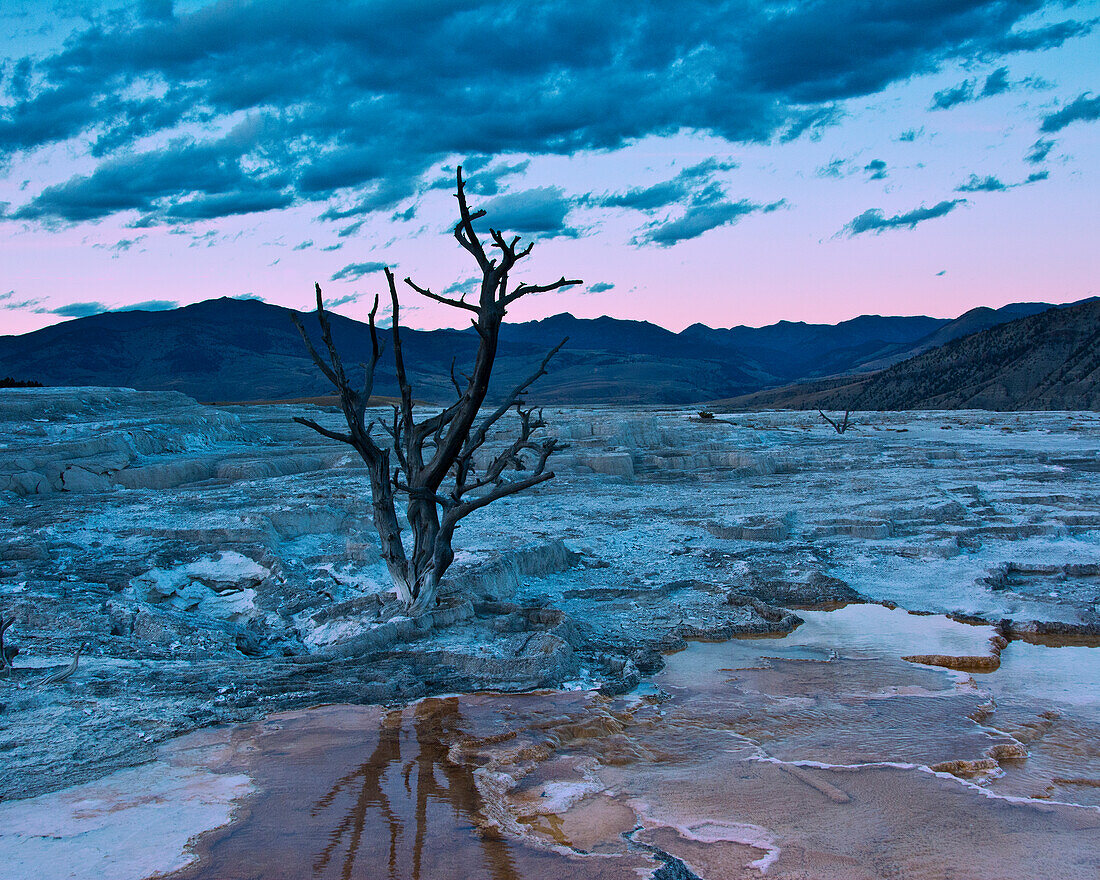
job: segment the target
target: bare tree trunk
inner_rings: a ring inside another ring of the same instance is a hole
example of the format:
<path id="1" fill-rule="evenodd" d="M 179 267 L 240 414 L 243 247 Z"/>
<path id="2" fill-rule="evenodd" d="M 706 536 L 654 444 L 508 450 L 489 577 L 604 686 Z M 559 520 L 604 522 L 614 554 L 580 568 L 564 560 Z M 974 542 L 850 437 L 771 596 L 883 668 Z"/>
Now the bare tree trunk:
<path id="1" fill-rule="evenodd" d="M 547 285 L 522 284 L 509 288 L 509 273 L 517 262 L 531 253 L 532 245 L 517 251 L 519 236 L 506 240 L 498 230 L 488 230 L 498 256 L 490 259 L 472 224 L 486 213 L 468 208 L 461 167 L 457 170 L 457 195 L 461 216 L 453 231 L 457 242 L 475 258 L 482 275 L 477 303 L 440 296 L 406 278 L 405 283 L 417 293 L 454 308 L 469 311 L 480 342 L 465 388 L 451 375 L 456 399 L 437 414 L 416 422 L 412 389 L 405 369 L 400 330 L 399 299 L 393 273 L 384 269 L 392 308 L 392 344 L 401 404 L 394 406 L 392 421 L 366 421 L 366 411 L 382 349 L 376 328 L 377 296 L 369 317 L 372 352 L 361 386 L 352 388 L 334 344 L 320 286 L 315 284 L 318 320 L 328 359 L 321 357 L 297 315 L 293 318 L 315 363 L 337 390 L 349 432 L 332 431 L 307 418 L 294 419 L 325 436 L 352 445 L 368 467 L 375 523 L 382 554 L 397 593 L 413 615 L 433 608 L 444 575 L 455 558 L 451 543 L 459 520 L 493 501 L 538 485 L 555 475 L 545 467 L 550 456 L 563 446 L 553 438 L 535 439 L 533 435 L 545 425 L 540 411 L 524 408 L 523 397 L 565 341 L 548 353 L 536 371 L 507 394 L 501 404 L 485 416 L 482 412 L 498 347 L 500 327 L 509 305 L 526 294 L 552 291 L 581 282 L 562 278 Z M 519 420 L 519 435 L 479 471 L 473 459 L 504 415 L 514 410 Z M 412 534 L 412 549 L 405 549 L 396 510 L 396 495 L 406 495 L 405 517 Z M 519 470 L 532 468 L 529 477 L 505 480 L 503 472 L 509 467 Z M 380 445 L 371 434 L 376 427 L 389 436 Z"/>

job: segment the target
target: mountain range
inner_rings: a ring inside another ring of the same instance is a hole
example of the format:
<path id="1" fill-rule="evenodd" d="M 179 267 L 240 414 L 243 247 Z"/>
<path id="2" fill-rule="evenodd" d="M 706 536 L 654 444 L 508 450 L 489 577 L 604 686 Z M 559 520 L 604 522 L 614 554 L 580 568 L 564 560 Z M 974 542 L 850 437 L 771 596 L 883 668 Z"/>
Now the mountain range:
<path id="1" fill-rule="evenodd" d="M 1022 410 L 1100 410 L 1100 299 L 1095 298 L 1000 324 L 949 341 L 880 371 L 862 376 L 846 376 L 766 390 L 713 404 L 725 409 L 814 408 L 848 410 L 982 409 L 1003 411 Z"/>
<path id="2" fill-rule="evenodd" d="M 672 405 L 745 399 L 764 390 L 837 376 L 886 375 L 900 363 L 938 351 L 955 340 L 1048 312 L 1054 307 L 1043 303 L 1016 303 L 999 309 L 977 308 L 955 318 L 862 316 L 833 325 L 783 321 L 764 327 L 712 328 L 696 323 L 678 334 L 648 322 L 609 318 L 581 319 L 565 313 L 537 321 L 503 325 L 494 378 L 498 392 L 528 375 L 545 352 L 566 337 L 570 337 L 531 397 L 541 403 L 608 403 L 634 405 Z M 77 319 L 18 336 L 0 336 L 0 374 L 55 385 L 123 386 L 149 390 L 176 390 L 207 402 L 293 399 L 328 394 L 331 390 L 308 356 L 287 309 L 256 300 L 220 298 L 166 311 L 115 311 Z M 402 330 L 402 341 L 416 396 L 431 403 L 450 399 L 452 359 L 459 374 L 477 348 L 477 334 L 472 330 Z M 366 324 L 332 313 L 333 336 L 348 365 L 364 361 L 370 344 Z M 378 396 L 398 393 L 389 344 L 374 384 Z M 304 315 L 306 327 L 316 328 L 315 316 Z M 828 380 L 822 387 L 836 387 L 838 380 Z"/>

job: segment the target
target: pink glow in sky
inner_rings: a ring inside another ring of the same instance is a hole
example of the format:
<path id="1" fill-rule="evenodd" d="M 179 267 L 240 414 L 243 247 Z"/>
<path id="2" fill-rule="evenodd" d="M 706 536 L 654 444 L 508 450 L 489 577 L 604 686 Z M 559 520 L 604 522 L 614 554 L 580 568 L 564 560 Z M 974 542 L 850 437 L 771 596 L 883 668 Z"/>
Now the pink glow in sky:
<path id="1" fill-rule="evenodd" d="M 530 320 L 561 312 L 650 320 L 675 330 L 699 321 L 716 327 L 790 320 L 834 322 L 865 313 L 954 316 L 974 306 L 1023 301 L 1069 302 L 1099 293 L 1096 236 L 1100 188 L 1100 4 L 1031 2 L 733 3 L 543 3 L 517 16 L 513 5 L 264 2 L 89 4 L 74 18 L 70 6 L 15 0 L 0 10 L 4 60 L 0 94 L 0 333 L 22 333 L 84 313 L 130 307 L 165 308 L 220 296 L 255 296 L 280 305 L 307 308 L 315 279 L 342 314 L 364 318 L 384 262 L 438 292 L 472 277 L 468 256 L 450 238 L 454 165 L 465 162 L 475 203 L 490 210 L 489 220 L 537 242 L 528 281 L 580 276 L 584 286 L 516 303 L 511 320 Z M 462 315 L 410 295 L 404 320 L 416 327 L 454 326 Z"/>

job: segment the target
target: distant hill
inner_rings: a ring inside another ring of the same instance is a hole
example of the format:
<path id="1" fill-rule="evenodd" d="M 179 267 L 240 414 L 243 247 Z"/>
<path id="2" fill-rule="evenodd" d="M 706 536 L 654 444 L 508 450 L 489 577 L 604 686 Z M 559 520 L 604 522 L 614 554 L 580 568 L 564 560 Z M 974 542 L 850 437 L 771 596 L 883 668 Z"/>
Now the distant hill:
<path id="1" fill-rule="evenodd" d="M 1011 321 L 1041 313 L 1051 308 L 1051 304 L 1030 302 L 1009 304 L 999 309 L 980 307 L 970 310 L 957 318 L 944 324 L 913 345 L 899 349 L 882 357 L 870 358 L 860 365 L 858 372 L 877 371 L 962 337 Z"/>
<path id="2" fill-rule="evenodd" d="M 870 365 L 897 361 L 971 325 L 1008 320 L 1016 311 L 1046 308 L 1038 304 L 1023 304 L 999 310 L 975 310 L 954 321 L 934 318 L 864 316 L 835 325 L 816 325 L 783 321 L 767 327 L 716 329 L 697 324 L 678 334 L 646 322 L 608 318 L 580 319 L 565 313 L 538 321 L 503 325 L 494 378 L 495 391 L 510 387 L 528 374 L 544 353 L 566 336 L 571 338 L 531 397 L 541 403 L 686 404 L 741 396 L 807 379 L 866 371 Z M 20 336 L 0 337 L 0 373 L 54 385 L 114 385 L 149 390 L 177 390 L 203 401 L 281 400 L 326 395 L 331 389 L 308 357 L 286 309 L 256 300 L 221 298 L 170 310 L 110 312 L 69 321 Z M 403 331 L 403 342 L 416 396 L 427 401 L 449 400 L 451 359 L 459 370 L 472 359 L 478 339 L 471 330 Z M 365 361 L 370 341 L 365 324 L 333 314 L 333 333 L 347 365 Z M 375 381 L 378 395 L 398 394 L 389 344 Z M 306 314 L 304 323 L 315 332 L 316 318 Z"/>
<path id="3" fill-rule="evenodd" d="M 1093 299 L 1069 306 L 1056 307 L 964 336 L 869 376 L 849 376 L 762 391 L 717 403 L 730 409 L 817 408 L 846 410 L 983 409 L 1005 411 L 1028 410 L 1100 410 L 1100 300 Z M 978 323 L 988 316 L 978 315 Z"/>

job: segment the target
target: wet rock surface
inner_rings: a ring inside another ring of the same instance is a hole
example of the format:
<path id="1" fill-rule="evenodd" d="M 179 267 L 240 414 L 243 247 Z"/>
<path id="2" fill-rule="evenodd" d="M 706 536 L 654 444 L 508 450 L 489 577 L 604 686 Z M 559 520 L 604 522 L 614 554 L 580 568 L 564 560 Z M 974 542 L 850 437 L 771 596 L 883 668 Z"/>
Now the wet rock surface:
<path id="1" fill-rule="evenodd" d="M 799 625 L 798 609 L 871 601 L 995 622 L 1007 637 L 1083 637 L 1099 632 L 1100 418 L 1093 414 L 934 413 L 868 416 L 842 438 L 804 413 L 747 414 L 705 424 L 690 413 L 602 409 L 546 411 L 546 419 L 570 446 L 555 466 L 558 476 L 537 490 L 490 506 L 464 522 L 456 540 L 459 551 L 439 607 L 418 619 L 407 618 L 389 590 L 370 519 L 366 477 L 350 451 L 292 423 L 299 406 L 203 407 L 178 394 L 104 389 L 16 389 L 0 392 L 0 609 L 16 618 L 4 643 L 20 651 L 0 682 L 0 799 L 27 797 L 150 759 L 157 744 L 188 730 L 321 703 L 401 703 L 427 695 L 489 689 L 517 691 L 579 683 L 611 695 L 631 689 L 690 641 L 789 631 Z M 54 685 L 38 684 L 47 673 L 66 666 L 82 643 L 89 645 L 73 675 Z M 340 415 L 319 410 L 310 415 L 335 425 Z"/>

